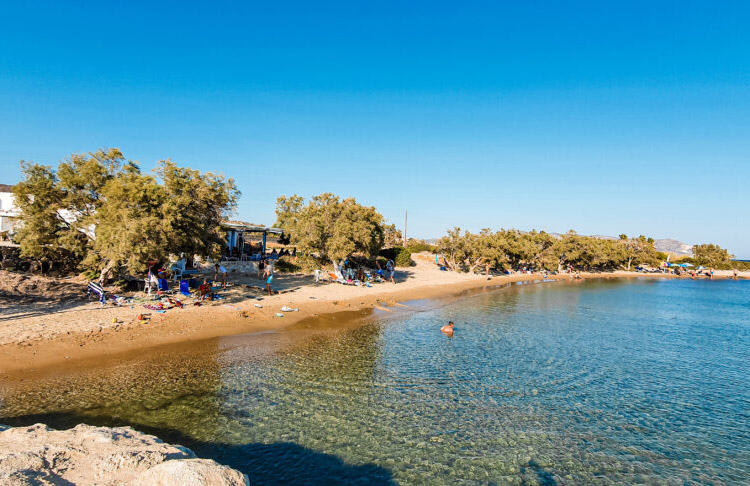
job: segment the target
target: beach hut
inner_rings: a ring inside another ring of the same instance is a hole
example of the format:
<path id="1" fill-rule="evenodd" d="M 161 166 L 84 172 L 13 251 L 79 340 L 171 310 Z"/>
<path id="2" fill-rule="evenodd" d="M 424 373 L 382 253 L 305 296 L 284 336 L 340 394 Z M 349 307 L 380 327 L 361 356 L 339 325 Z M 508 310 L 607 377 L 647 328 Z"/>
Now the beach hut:
<path id="1" fill-rule="evenodd" d="M 236 253 L 238 259 L 252 259 L 253 255 L 246 256 L 246 247 L 248 242 L 253 236 L 261 238 L 261 248 L 260 255 L 266 255 L 267 239 L 269 234 L 279 236 L 283 235 L 283 230 L 276 228 L 271 228 L 240 221 L 225 221 L 223 224 L 227 232 L 226 243 L 227 255 L 232 259 Z"/>

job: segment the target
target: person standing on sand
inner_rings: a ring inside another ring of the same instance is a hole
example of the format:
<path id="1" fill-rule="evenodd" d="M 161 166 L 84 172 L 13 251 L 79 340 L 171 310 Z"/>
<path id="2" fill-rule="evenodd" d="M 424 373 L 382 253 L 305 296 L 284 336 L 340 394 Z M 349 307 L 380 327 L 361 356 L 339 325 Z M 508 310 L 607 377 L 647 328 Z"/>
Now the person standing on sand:
<path id="1" fill-rule="evenodd" d="M 221 279 L 222 284 L 221 285 L 222 288 L 226 288 L 227 280 L 227 272 L 226 268 L 221 265 L 217 263 L 215 266 L 215 277 L 214 281 L 218 281 Z"/>
<path id="2" fill-rule="evenodd" d="M 393 260 L 389 259 L 386 265 L 386 268 L 390 275 L 390 281 L 395 284 L 395 278 L 394 280 L 395 270 L 395 264 Z"/>
<path id="3" fill-rule="evenodd" d="M 272 272 L 269 272 L 268 279 L 267 277 L 266 284 L 266 288 L 269 296 L 273 295 L 273 290 L 271 289 L 271 285 L 274 276 Z"/>
<path id="4" fill-rule="evenodd" d="M 260 279 L 262 277 L 265 266 L 264 258 L 261 258 L 258 264 L 258 273 L 257 278 Z"/>
<path id="5" fill-rule="evenodd" d="M 269 259 L 269 260 L 266 264 L 266 270 L 264 276 L 267 277 L 272 275 L 273 274 L 274 264 L 275 261 L 273 259 Z"/>
<path id="6" fill-rule="evenodd" d="M 733 280 L 737 280 L 738 276 L 738 272 L 737 269 L 733 269 Z"/>
<path id="7" fill-rule="evenodd" d="M 441 328 L 441 332 L 445 334 L 450 337 L 453 337 L 454 333 L 454 323 L 450 320 L 449 323 Z"/>

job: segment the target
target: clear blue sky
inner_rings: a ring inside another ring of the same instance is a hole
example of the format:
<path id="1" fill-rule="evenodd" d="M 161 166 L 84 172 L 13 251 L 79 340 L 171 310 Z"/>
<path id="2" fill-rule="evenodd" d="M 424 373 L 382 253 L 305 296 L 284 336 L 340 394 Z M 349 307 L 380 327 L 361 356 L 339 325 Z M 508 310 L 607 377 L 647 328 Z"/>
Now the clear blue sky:
<path id="1" fill-rule="evenodd" d="M 435 238 L 454 225 L 470 229 L 511 227 L 612 235 L 623 233 L 676 238 L 689 243 L 716 241 L 739 256 L 750 257 L 750 31 L 748 2 L 303 2 L 166 2 L 3 2 L 0 15 L 0 182 L 16 183 L 20 158 L 52 165 L 69 154 L 115 146 L 147 168 L 166 157 L 198 169 L 220 171 L 235 178 L 243 193 L 238 218 L 271 225 L 275 199 L 279 194 L 309 195 L 329 191 L 378 207 L 389 220 L 402 226 L 404 209 L 409 209 L 409 235 Z"/>

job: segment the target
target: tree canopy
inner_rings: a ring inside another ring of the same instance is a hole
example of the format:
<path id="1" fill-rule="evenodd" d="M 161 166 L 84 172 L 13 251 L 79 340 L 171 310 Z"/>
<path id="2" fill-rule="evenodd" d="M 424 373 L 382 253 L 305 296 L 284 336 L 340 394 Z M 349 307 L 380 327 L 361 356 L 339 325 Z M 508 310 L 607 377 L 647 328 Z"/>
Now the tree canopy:
<path id="1" fill-rule="evenodd" d="M 22 224 L 17 236 L 23 255 L 40 260 L 56 260 L 61 251 L 74 256 L 82 268 L 99 269 L 105 272 L 113 268 L 134 272 L 143 271 L 149 258 L 164 259 L 169 255 L 194 254 L 217 257 L 223 241 L 221 222 L 235 207 L 239 193 L 233 180 L 217 175 L 180 167 L 170 160 L 160 161 L 152 174 L 144 174 L 136 163 L 127 160 L 117 148 L 85 154 L 74 154 L 56 168 L 25 162 L 21 163 L 24 179 L 14 187 Z"/>
<path id="2" fill-rule="evenodd" d="M 320 258 L 331 261 L 340 260 L 356 253 L 369 257 L 375 256 L 383 246 L 385 234 L 384 217 L 373 207 L 360 205 L 354 198 L 341 199 L 330 193 L 324 193 L 313 197 L 306 204 L 303 198 L 297 195 L 288 196 L 282 195 L 277 200 L 275 226 L 284 230 L 290 237 L 291 243 L 305 252 L 317 254 Z"/>
<path id="3" fill-rule="evenodd" d="M 560 270 L 569 266 L 582 270 L 612 270 L 620 268 L 630 269 L 633 264 L 659 264 L 653 240 L 642 236 L 632 239 L 624 235 L 618 240 L 583 236 L 571 231 L 557 238 L 543 231 L 524 232 L 513 229 L 504 229 L 494 232 L 489 229 L 484 229 L 477 234 L 454 228 L 438 241 L 438 248 L 445 256 L 447 263 L 452 269 L 473 272 L 482 266 L 487 273 L 491 269 L 501 269 L 525 267 L 540 270 Z"/>
<path id="4" fill-rule="evenodd" d="M 731 258 L 733 258 L 726 249 L 722 248 L 718 245 L 714 244 L 700 244 L 693 246 L 693 259 L 696 264 L 712 267 L 717 267 L 721 268 L 729 266 Z"/>

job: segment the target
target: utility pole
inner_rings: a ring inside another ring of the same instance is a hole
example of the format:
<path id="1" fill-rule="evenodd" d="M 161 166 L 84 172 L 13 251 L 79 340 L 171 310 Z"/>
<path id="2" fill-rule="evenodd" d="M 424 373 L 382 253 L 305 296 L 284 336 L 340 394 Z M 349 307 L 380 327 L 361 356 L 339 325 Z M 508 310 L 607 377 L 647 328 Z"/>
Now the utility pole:
<path id="1" fill-rule="evenodd" d="M 403 242 L 403 246 L 406 247 L 407 245 L 407 228 L 408 216 L 408 212 L 409 211 L 405 210 L 405 220 L 404 227 Z"/>

